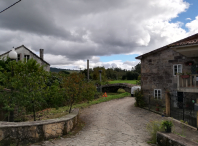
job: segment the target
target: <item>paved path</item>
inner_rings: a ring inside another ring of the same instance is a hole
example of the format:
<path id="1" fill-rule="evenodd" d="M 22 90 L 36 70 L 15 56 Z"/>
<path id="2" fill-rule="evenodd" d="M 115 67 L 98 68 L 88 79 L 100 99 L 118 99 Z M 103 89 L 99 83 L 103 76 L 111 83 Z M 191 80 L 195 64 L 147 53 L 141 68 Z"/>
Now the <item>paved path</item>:
<path id="1" fill-rule="evenodd" d="M 110 101 L 94 105 L 89 108 L 82 110 L 80 117 L 86 124 L 82 131 L 75 135 L 70 138 L 62 138 L 58 140 L 49 141 L 45 141 L 41 146 L 149 146 L 147 143 L 149 136 L 146 130 L 146 124 L 151 120 L 160 120 L 166 118 L 146 110 L 140 108 L 134 107 L 134 98 L 127 97 L 122 99 Z M 36 144 L 32 146 L 37 146 Z"/>

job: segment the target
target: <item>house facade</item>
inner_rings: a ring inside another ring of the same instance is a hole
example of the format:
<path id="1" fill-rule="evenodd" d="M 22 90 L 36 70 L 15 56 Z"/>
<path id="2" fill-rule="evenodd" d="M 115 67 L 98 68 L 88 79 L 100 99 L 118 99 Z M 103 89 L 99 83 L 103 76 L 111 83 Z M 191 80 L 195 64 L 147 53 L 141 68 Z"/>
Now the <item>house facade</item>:
<path id="1" fill-rule="evenodd" d="M 170 93 L 171 97 L 170 104 L 170 116 L 175 118 L 181 120 L 187 121 L 191 125 L 196 127 L 198 126 L 197 113 L 194 109 L 194 103 L 196 103 L 198 98 L 198 34 L 194 35 L 170 44 L 160 48 L 137 57 L 135 58 L 141 60 L 141 88 L 142 88 L 145 100 L 147 103 L 152 104 L 150 99 L 153 98 L 154 103 L 160 101 L 162 107 L 166 108 L 165 103 L 166 105 L 166 93 Z"/>
<path id="2" fill-rule="evenodd" d="M 16 53 L 17 51 L 17 61 L 23 60 L 25 60 L 23 59 L 28 60 L 32 58 L 37 61 L 40 65 L 44 66 L 44 68 L 46 71 L 50 71 L 50 64 L 44 60 L 44 50 L 42 49 L 40 49 L 40 56 L 37 55 L 33 52 L 23 45 L 21 46 L 20 46 L 16 48 L 15 49 Z M 0 58 L 8 57 L 8 55 L 11 50 L 5 53 L 0 55 Z"/>
<path id="3" fill-rule="evenodd" d="M 154 98 L 159 99 L 165 100 L 165 92 L 167 91 L 172 93 L 177 92 L 198 93 L 197 80 L 196 74 L 198 74 L 198 34 L 189 37 L 173 43 L 163 47 L 142 55 L 135 58 L 141 60 L 141 85 L 144 92 L 145 97 L 149 95 L 153 96 Z M 177 73 L 191 74 L 188 79 L 182 79 Z"/>

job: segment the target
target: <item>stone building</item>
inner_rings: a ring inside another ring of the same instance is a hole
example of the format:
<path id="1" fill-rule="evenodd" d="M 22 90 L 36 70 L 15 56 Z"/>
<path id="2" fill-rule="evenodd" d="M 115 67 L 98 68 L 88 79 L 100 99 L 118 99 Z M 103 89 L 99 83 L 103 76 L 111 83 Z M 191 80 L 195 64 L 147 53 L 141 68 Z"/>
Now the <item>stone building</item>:
<path id="1" fill-rule="evenodd" d="M 154 99 L 161 99 L 163 104 L 165 104 L 165 93 L 168 92 L 173 94 L 177 94 L 182 96 L 183 93 L 191 94 L 198 97 L 197 95 L 198 91 L 197 82 L 198 78 L 197 78 L 196 74 L 198 74 L 198 34 L 196 34 L 191 36 L 170 44 L 152 51 L 135 58 L 141 60 L 141 84 L 144 96 L 147 101 L 149 96 L 154 97 Z M 192 74 L 187 78 L 182 78 L 181 74 L 179 76 L 178 73 L 189 74 Z"/>
<path id="2" fill-rule="evenodd" d="M 42 49 L 40 49 L 40 57 L 34 53 L 26 47 L 23 45 L 21 46 L 20 46 L 16 48 L 15 49 L 16 53 L 17 51 L 18 58 L 17 56 L 17 61 L 27 59 L 25 60 L 30 60 L 28 59 L 32 58 L 37 61 L 40 65 L 44 66 L 44 68 L 46 71 L 50 71 L 50 64 L 44 60 L 44 50 Z M 0 55 L 0 58 L 3 58 L 8 56 L 8 55 L 11 50 L 5 53 Z"/>

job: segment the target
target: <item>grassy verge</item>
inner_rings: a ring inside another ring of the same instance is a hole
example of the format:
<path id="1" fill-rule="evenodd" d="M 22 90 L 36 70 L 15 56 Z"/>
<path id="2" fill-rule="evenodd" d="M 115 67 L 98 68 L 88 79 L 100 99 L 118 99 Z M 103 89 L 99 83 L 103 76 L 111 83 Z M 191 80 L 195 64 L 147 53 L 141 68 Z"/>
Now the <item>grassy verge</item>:
<path id="1" fill-rule="evenodd" d="M 108 81 L 109 83 L 110 84 L 123 83 L 136 84 L 136 80 L 115 80 L 113 81 Z"/>
<path id="2" fill-rule="evenodd" d="M 43 110 L 36 113 L 36 118 L 37 122 L 39 120 L 45 120 L 49 119 L 58 118 L 62 117 L 68 114 L 69 108 L 68 106 L 63 106 L 65 107 L 59 107 L 58 109 L 52 108 Z M 95 104 L 100 104 L 98 103 L 109 101 L 115 99 L 117 99 L 125 97 L 130 96 L 130 93 L 124 92 L 124 90 L 119 90 L 119 92 L 117 93 L 107 93 L 107 97 L 103 98 L 105 97 L 100 96 L 99 98 L 92 101 L 80 103 L 78 104 L 74 104 L 72 108 L 85 108 Z M 33 121 L 33 115 L 26 115 L 26 121 Z"/>
<path id="3" fill-rule="evenodd" d="M 89 102 L 81 103 L 83 104 L 78 104 L 74 105 L 74 108 L 83 108 L 87 107 L 91 105 L 98 104 L 102 102 L 111 101 L 109 100 L 117 99 L 125 97 L 130 96 L 130 93 L 124 92 L 126 93 L 123 93 L 115 95 L 111 95 L 111 93 L 109 96 L 107 92 L 107 97 L 103 98 L 105 97 L 101 97 L 95 100 Z"/>

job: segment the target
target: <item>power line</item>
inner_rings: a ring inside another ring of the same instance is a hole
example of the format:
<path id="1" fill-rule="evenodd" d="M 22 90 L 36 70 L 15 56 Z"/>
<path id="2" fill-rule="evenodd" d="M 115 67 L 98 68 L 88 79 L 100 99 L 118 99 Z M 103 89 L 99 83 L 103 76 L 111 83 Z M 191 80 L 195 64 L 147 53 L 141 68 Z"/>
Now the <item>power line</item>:
<path id="1" fill-rule="evenodd" d="M 15 5 L 21 1 L 22 0 L 20 0 L 16 2 L 10 6 L 0 12 L 1 13 Z"/>

